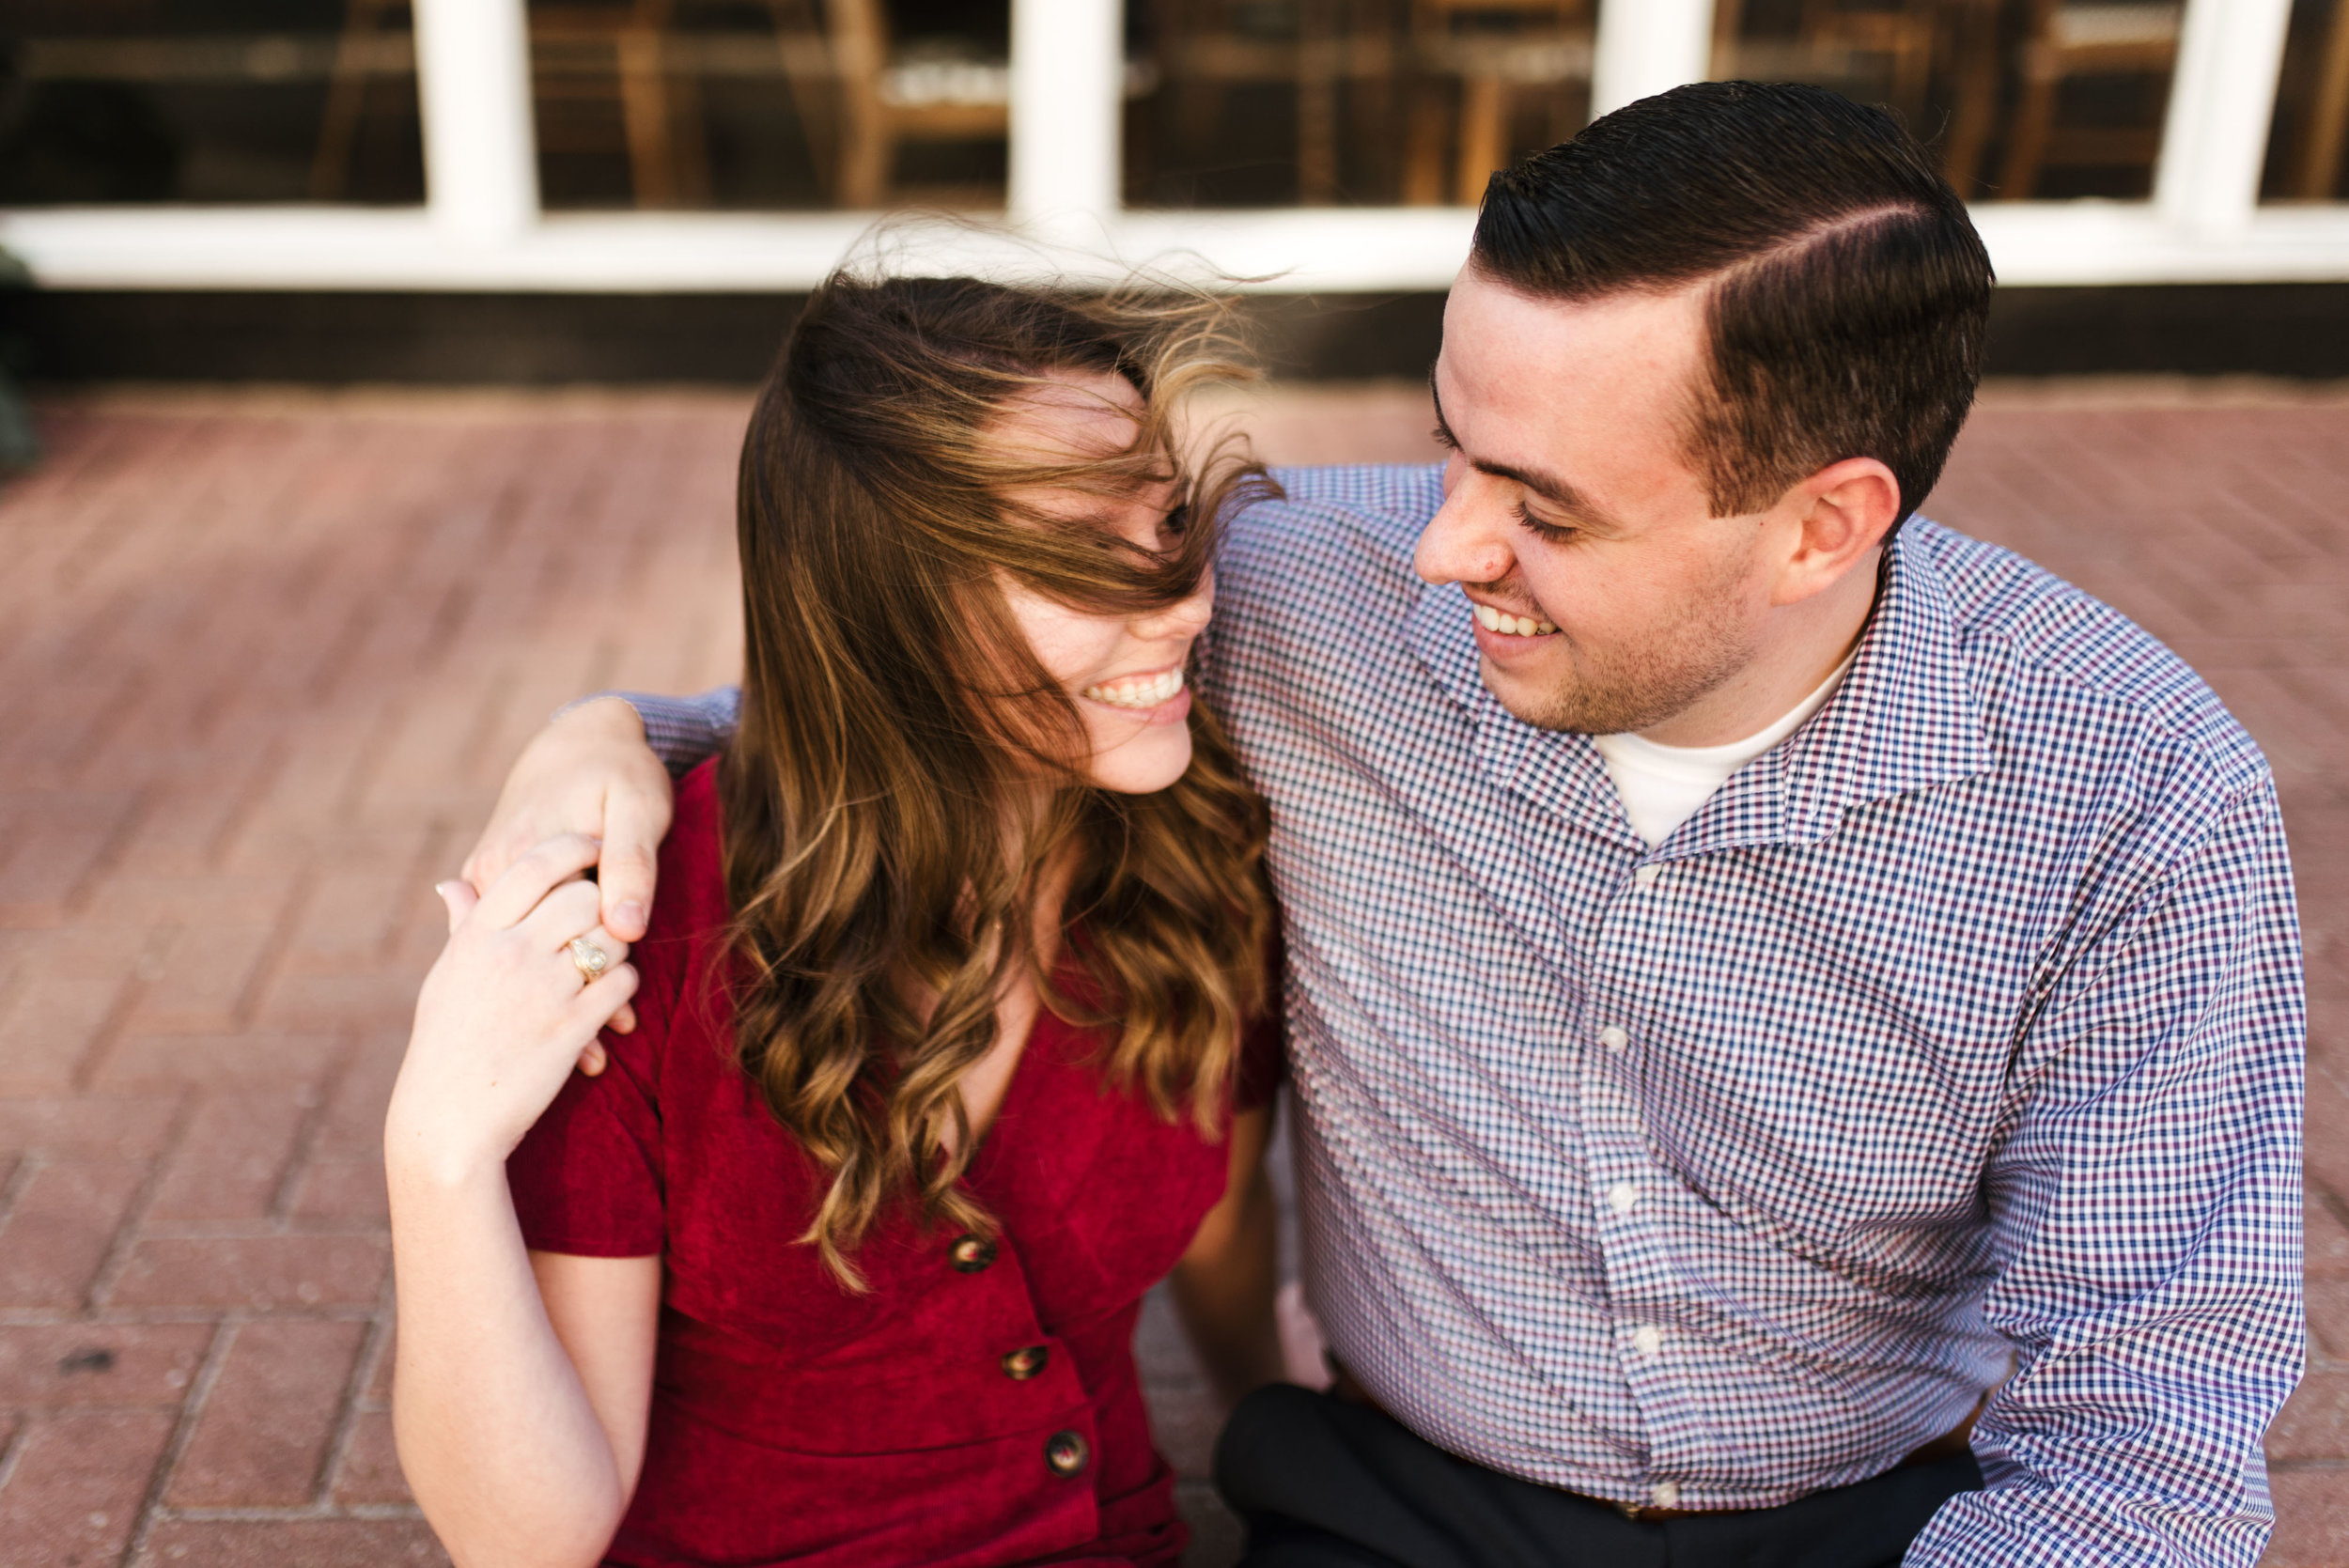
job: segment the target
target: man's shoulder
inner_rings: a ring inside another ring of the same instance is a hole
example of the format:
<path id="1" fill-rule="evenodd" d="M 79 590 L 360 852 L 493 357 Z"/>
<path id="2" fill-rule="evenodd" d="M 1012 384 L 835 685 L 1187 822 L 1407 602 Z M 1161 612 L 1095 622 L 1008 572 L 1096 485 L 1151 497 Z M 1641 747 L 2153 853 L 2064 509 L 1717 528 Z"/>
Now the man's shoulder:
<path id="1" fill-rule="evenodd" d="M 1442 500 L 1439 464 L 1323 466 L 1274 470 L 1279 494 L 1246 505 L 1230 520 L 1224 551 L 1230 566 L 1245 572 L 1261 564 L 1334 557 L 1382 561 L 1408 569 L 1416 539 Z"/>
<path id="2" fill-rule="evenodd" d="M 1919 518 L 1905 525 L 1902 548 L 1921 554 L 1946 593 L 1953 634 L 1978 695 L 2015 739 L 2040 738 L 2063 750 L 2080 743 L 2076 728 L 2039 722 L 2050 704 L 2092 712 L 2118 729 L 2113 737 L 2131 749 L 2170 752 L 2224 790 L 2247 785 L 2265 776 L 2266 763 L 2257 745 L 2203 679 L 2180 656 L 2123 613 L 2015 552 Z"/>

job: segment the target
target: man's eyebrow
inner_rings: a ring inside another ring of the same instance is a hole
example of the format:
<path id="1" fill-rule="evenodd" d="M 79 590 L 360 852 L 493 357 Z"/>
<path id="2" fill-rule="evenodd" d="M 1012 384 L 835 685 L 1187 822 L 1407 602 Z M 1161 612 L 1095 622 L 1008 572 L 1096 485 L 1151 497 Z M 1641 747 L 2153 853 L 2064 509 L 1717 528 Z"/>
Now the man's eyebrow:
<path id="1" fill-rule="evenodd" d="M 1470 466 L 1479 472 L 1518 483 L 1560 507 L 1574 513 L 1579 520 L 1606 532 L 1623 532 L 1621 521 L 1565 479 L 1538 469 L 1469 458 Z M 1459 443 L 1444 419 L 1432 370 L 1428 384 L 1436 416 L 1435 437 L 1440 444 L 1453 451 L 1460 450 Z"/>

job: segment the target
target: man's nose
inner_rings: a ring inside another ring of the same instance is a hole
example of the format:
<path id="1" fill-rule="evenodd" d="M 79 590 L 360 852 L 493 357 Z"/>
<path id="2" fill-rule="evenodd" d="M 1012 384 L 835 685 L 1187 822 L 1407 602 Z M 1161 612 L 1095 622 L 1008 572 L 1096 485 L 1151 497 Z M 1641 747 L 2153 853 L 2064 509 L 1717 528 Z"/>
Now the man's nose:
<path id="1" fill-rule="evenodd" d="M 1506 531 L 1512 519 L 1488 477 L 1469 473 L 1450 484 L 1444 502 L 1423 532 L 1416 546 L 1414 563 L 1418 575 L 1430 583 L 1497 582 L 1507 575 L 1515 562 Z"/>

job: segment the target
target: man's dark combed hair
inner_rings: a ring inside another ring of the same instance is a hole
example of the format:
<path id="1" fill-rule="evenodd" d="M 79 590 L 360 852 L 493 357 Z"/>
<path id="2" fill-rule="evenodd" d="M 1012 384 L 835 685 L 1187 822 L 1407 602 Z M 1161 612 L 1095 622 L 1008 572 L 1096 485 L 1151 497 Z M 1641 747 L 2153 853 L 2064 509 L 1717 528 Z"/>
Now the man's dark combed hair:
<path id="1" fill-rule="evenodd" d="M 1490 179 L 1475 231 L 1472 263 L 1488 277 L 1532 297 L 1578 300 L 1706 284 L 1711 382 L 1699 390 L 1688 433 L 1691 457 L 1707 477 L 1717 516 L 1763 510 L 1805 475 L 1848 457 L 1875 457 L 1898 477 L 1904 520 L 1932 489 L 1979 385 L 1993 271 L 1962 201 L 1891 115 L 1811 85 L 1724 82 L 1691 85 L 1638 101 L 1596 120 L 1570 141 L 1522 161 Z"/>

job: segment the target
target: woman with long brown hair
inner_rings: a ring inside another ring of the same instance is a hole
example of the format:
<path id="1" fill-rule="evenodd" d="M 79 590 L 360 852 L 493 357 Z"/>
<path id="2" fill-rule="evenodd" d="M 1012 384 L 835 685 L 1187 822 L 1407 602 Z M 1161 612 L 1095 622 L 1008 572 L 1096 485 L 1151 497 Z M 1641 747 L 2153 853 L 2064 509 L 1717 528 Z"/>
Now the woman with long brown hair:
<path id="1" fill-rule="evenodd" d="M 1195 1343 L 1232 1390 L 1275 1376 L 1269 1203 L 1261 1171 L 1271 1073 L 1264 813 L 1184 673 L 1211 603 L 1210 536 L 1234 486 L 1262 482 L 1228 458 L 1184 472 L 1173 415 L 1184 391 L 1232 373 L 1209 300 L 840 275 L 813 296 L 752 416 L 739 467 L 739 526 L 747 642 L 742 727 L 724 754 L 683 782 L 651 928 L 632 954 L 598 925 L 590 840 L 552 840 L 480 894 L 446 883 L 453 935 L 427 984 L 386 1128 L 400 1313 L 395 1411 L 400 1455 L 419 1501 L 459 1563 L 1163 1563 L 1181 1552 L 1169 1468 L 1152 1447 L 1130 1345 L 1142 1294 L 1172 1268 Z M 632 1000 L 634 1030 L 596 1032 Z"/>

